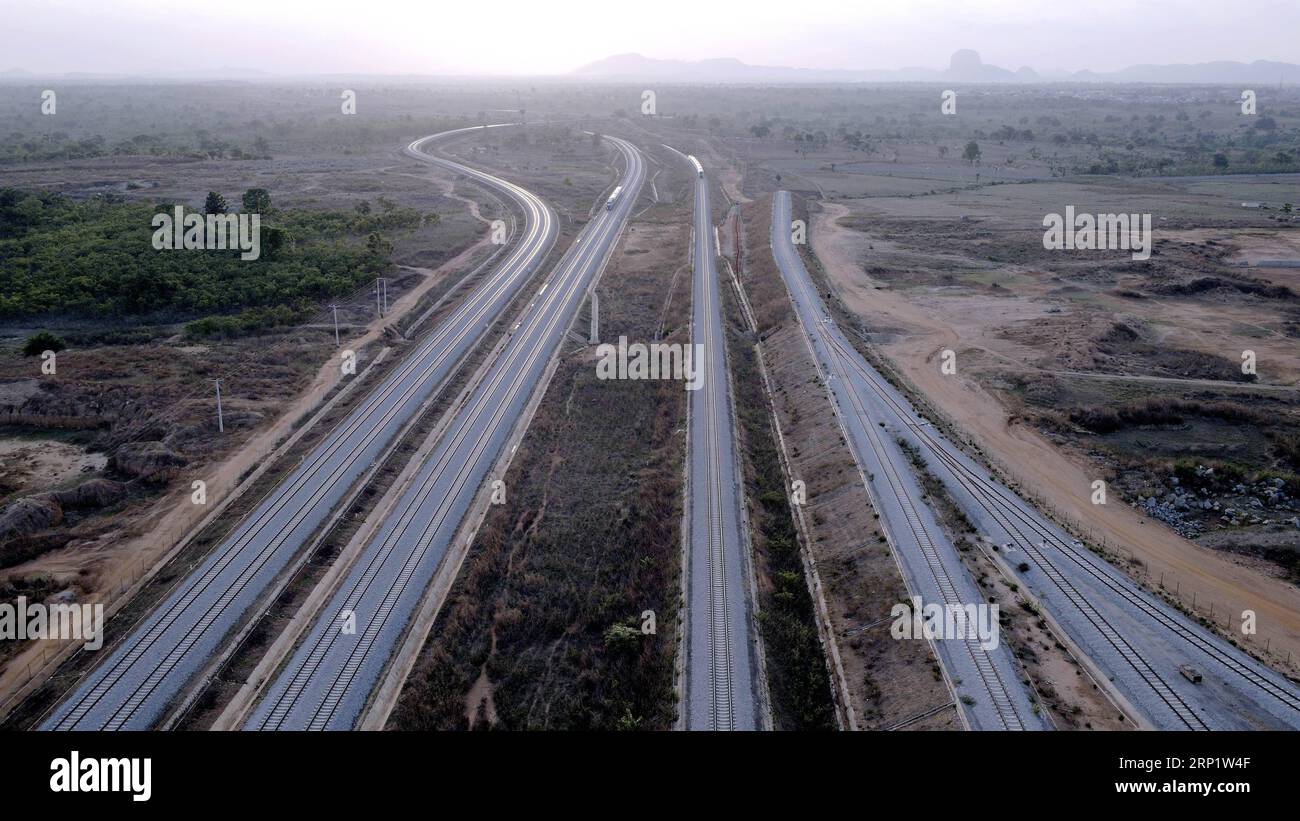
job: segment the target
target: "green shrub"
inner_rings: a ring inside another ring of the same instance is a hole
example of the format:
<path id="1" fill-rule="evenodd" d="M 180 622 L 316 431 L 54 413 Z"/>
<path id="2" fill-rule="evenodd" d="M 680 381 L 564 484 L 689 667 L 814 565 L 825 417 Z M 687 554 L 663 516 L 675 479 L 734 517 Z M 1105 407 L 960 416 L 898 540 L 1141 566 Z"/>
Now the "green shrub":
<path id="1" fill-rule="evenodd" d="M 22 349 L 24 356 L 37 356 L 48 350 L 57 352 L 63 350 L 67 347 L 63 339 L 47 331 L 41 331 L 34 334 L 27 339 Z"/>

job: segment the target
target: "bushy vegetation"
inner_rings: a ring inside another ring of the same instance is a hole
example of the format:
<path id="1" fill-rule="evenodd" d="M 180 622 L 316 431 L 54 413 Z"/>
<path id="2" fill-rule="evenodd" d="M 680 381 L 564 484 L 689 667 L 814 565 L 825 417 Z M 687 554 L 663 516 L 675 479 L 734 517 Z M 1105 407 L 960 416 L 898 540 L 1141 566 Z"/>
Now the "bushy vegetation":
<path id="1" fill-rule="evenodd" d="M 672 434 L 682 422 L 683 391 L 677 383 L 624 380 L 599 381 L 581 361 L 562 364 L 506 478 L 507 504 L 492 508 L 390 721 L 400 729 L 459 729 L 488 726 L 485 714 L 466 715 L 467 696 L 482 673 L 490 680 L 497 729 L 665 729 L 671 726 L 675 703 L 672 685 L 677 570 L 680 564 L 680 439 Z M 643 612 L 656 614 L 656 634 L 642 632 Z"/>
<path id="2" fill-rule="evenodd" d="M 768 404 L 754 347 L 729 332 L 728 353 L 736 390 L 737 422 L 743 432 L 742 439 L 750 469 L 746 471 L 747 493 L 759 503 L 751 508 L 751 528 L 765 561 L 764 574 L 770 585 L 760 584 L 758 623 L 762 634 L 774 724 L 778 729 L 829 730 L 836 727 L 827 667 L 817 628 L 813 601 L 809 592 L 785 484 L 785 474 L 777 451 Z M 734 317 L 740 313 L 730 290 L 724 291 L 724 301 Z"/>
<path id="3" fill-rule="evenodd" d="M 297 306 L 270 306 L 247 309 L 233 315 L 213 315 L 187 323 L 184 330 L 188 336 L 199 338 L 234 338 L 302 322 L 312 315 L 315 306 L 305 301 Z"/>
<path id="4" fill-rule="evenodd" d="M 314 87 L 207 83 L 185 84 L 111 84 L 94 82 L 82 85 L 65 82 L 57 87 L 57 117 L 42 116 L 38 100 L 41 88 L 12 83 L 0 88 L 0 165 L 22 163 L 133 156 L 236 162 L 264 161 L 318 149 L 357 153 L 378 145 L 388 149 L 417 135 L 433 133 L 468 123 L 443 116 L 412 114 L 451 110 L 463 90 L 354 85 L 364 116 L 342 117 L 338 91 Z M 481 95 L 475 108 L 503 108 L 516 97 L 512 86 Z"/>
<path id="5" fill-rule="evenodd" d="M 412 209 L 390 206 L 375 214 L 304 211 L 271 212 L 262 215 L 260 259 L 244 261 L 238 250 L 162 251 L 153 249 L 151 219 L 157 211 L 170 212 L 172 206 L 73 200 L 57 194 L 0 189 L 0 318 L 60 316 L 93 318 L 163 316 L 181 318 L 260 308 L 237 317 L 212 317 L 197 324 L 194 331 L 227 333 L 295 319 L 307 304 L 351 291 L 388 268 L 390 246 L 378 232 L 409 230 L 432 218 Z M 379 241 L 365 241 L 370 236 L 381 236 Z"/>
<path id="6" fill-rule="evenodd" d="M 1125 428 L 1146 425 L 1173 425 L 1182 424 L 1188 416 L 1239 422 L 1259 423 L 1263 421 L 1258 414 L 1243 406 L 1228 402 L 1208 402 L 1162 398 L 1152 398 L 1143 401 L 1117 406 L 1094 406 L 1072 410 L 1069 415 L 1071 422 L 1098 434 L 1111 433 Z"/>
<path id="7" fill-rule="evenodd" d="M 1300 434 L 1292 433 L 1287 434 L 1279 433 L 1273 436 L 1274 448 L 1280 460 L 1294 471 L 1300 472 Z"/>
<path id="8" fill-rule="evenodd" d="M 22 349 L 25 357 L 37 356 L 48 350 L 56 352 L 66 349 L 66 344 L 63 339 L 47 331 L 40 331 L 29 337 L 25 342 Z"/>
<path id="9" fill-rule="evenodd" d="M 965 107 L 961 117 L 944 118 L 935 98 L 907 87 L 886 85 L 873 88 L 836 87 L 789 89 L 691 89 L 674 96 L 679 120 L 685 128 L 705 130 L 715 135 L 785 145 L 803 155 L 850 150 L 871 158 L 888 160 L 897 145 L 934 141 L 937 155 L 971 163 L 988 162 L 990 145 L 1014 148 L 1014 155 L 1045 163 L 1054 174 L 1185 175 L 1300 172 L 1300 113 L 1293 93 L 1274 94 L 1256 117 L 1242 117 L 1237 96 L 1226 88 L 1189 86 L 1174 100 L 1160 87 L 1110 86 L 1105 99 L 1098 99 L 1093 90 L 1073 86 L 982 88 L 978 107 Z"/>
<path id="10" fill-rule="evenodd" d="M 15 131 L 0 140 L 0 164 L 24 162 L 75 160 L 95 157 L 133 155 L 184 157 L 195 159 L 211 157 L 246 160 L 268 157 L 269 148 L 264 138 L 256 140 L 251 145 L 239 146 L 225 140 L 202 138 L 192 140 L 176 141 L 145 134 L 111 143 L 100 134 L 78 137 L 63 131 L 33 134 Z"/>

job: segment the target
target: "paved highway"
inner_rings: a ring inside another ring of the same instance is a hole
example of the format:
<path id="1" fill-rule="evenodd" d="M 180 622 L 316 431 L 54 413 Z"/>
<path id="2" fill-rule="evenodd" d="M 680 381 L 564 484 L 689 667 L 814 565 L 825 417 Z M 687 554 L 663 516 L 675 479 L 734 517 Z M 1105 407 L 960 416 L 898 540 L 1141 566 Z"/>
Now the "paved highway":
<path id="1" fill-rule="evenodd" d="M 630 214 L 645 176 L 642 155 L 626 141 L 608 137 L 627 161 L 621 191 L 608 208 L 599 208 L 524 314 L 507 343 L 444 432 L 386 520 L 368 543 L 289 661 L 270 684 L 246 724 L 245 729 L 278 730 L 350 729 L 358 723 L 373 689 L 381 679 L 474 500 L 535 390 L 545 390 L 542 378 L 594 279 L 602 268 Z"/>
<path id="2" fill-rule="evenodd" d="M 688 730 L 753 730 L 762 728 L 751 623 L 750 574 L 742 530 L 742 480 L 738 478 L 730 388 L 707 179 L 699 169 L 695 183 L 693 264 L 692 343 L 703 345 L 703 384 L 689 395 L 689 442 L 687 590 L 685 690 L 685 725 Z"/>
<path id="3" fill-rule="evenodd" d="M 407 156 L 464 176 L 506 195 L 525 215 L 522 236 L 485 281 L 408 356 L 401 366 L 370 394 L 239 526 L 63 699 L 41 725 L 42 729 L 114 730 L 150 728 L 221 648 L 225 638 L 271 585 L 379 454 L 429 397 L 435 393 L 488 327 L 511 301 L 552 247 L 556 234 L 556 218 L 540 199 L 517 185 L 422 151 L 423 146 L 475 130 L 462 129 L 418 139 L 405 148 Z"/>
<path id="4" fill-rule="evenodd" d="M 881 431 L 910 440 L 984 538 L 997 545 L 1012 575 L 1036 596 L 1058 625 L 1145 720 L 1158 729 L 1300 729 L 1300 687 L 1223 641 L 1135 584 L 1130 578 L 1085 548 L 1008 488 L 993 479 L 965 453 L 919 418 L 908 402 L 861 357 L 832 325 L 787 237 L 779 243 L 775 226 L 789 226 L 789 197 L 783 192 L 774 203 L 773 246 L 806 329 L 821 323 L 820 343 L 815 345 L 820 362 L 836 361 Z M 1204 675 L 1201 683 L 1192 683 L 1178 672 L 1181 665 L 1191 665 Z"/>
<path id="5" fill-rule="evenodd" d="M 923 603 L 950 606 L 984 603 L 983 596 L 961 564 L 956 551 L 930 509 L 908 459 L 889 426 L 888 409 L 854 365 L 851 349 L 818 296 L 791 238 L 790 198 L 787 192 L 778 192 L 773 201 L 771 245 L 821 376 L 831 391 L 832 403 L 887 534 L 899 560 L 912 595 L 920 595 Z M 935 647 L 955 689 L 967 725 L 977 730 L 1022 730 L 1046 728 L 1034 709 L 1008 644 L 999 642 L 996 647 L 968 635 L 934 639 Z"/>

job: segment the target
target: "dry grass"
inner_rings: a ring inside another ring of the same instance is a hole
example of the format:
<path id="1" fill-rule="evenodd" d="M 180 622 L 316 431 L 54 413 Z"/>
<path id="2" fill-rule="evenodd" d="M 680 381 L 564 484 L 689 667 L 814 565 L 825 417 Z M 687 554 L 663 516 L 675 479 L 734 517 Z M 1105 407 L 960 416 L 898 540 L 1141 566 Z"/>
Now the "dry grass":
<path id="1" fill-rule="evenodd" d="M 675 721 L 673 670 L 680 562 L 681 476 L 686 393 L 678 382 L 596 380 L 593 348 L 566 353 L 506 476 L 507 504 L 491 508 L 388 723 L 399 729 L 461 729 L 490 726 L 505 729 L 665 729 Z M 681 283 L 671 286 L 687 233 L 682 225 L 636 224 L 631 229 L 600 286 L 602 339 L 650 340 L 663 316 L 666 340 L 684 342 L 688 302 Z M 657 633 L 642 634 L 642 612 L 655 612 Z"/>

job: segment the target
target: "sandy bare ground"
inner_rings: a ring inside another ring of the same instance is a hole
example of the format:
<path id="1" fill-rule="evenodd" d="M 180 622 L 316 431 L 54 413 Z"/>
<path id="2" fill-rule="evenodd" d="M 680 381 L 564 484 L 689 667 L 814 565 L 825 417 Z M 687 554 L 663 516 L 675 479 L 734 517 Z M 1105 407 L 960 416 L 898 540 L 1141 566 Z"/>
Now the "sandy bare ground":
<path id="1" fill-rule="evenodd" d="M 1259 229 L 1250 231 L 1237 233 L 1234 238 L 1239 250 L 1228 261 L 1256 265 L 1262 260 L 1289 259 L 1300 259 L 1300 233 L 1292 231 L 1284 232 L 1267 229 Z M 1223 229 L 1194 229 L 1192 230 L 1163 232 L 1162 236 L 1194 242 L 1204 241 L 1208 239 L 1223 241 L 1225 232 Z"/>
<path id="2" fill-rule="evenodd" d="M 456 193 L 456 181 L 450 177 L 440 176 L 432 180 L 437 187 L 440 194 L 450 199 L 456 200 L 464 204 L 474 219 L 489 225 L 491 221 L 482 215 L 479 202 L 472 198 Z M 421 179 L 424 175 L 409 173 L 405 173 L 401 175 Z"/>
<path id="3" fill-rule="evenodd" d="M 970 337 L 970 331 L 934 310 L 886 289 L 878 290 L 859 262 L 865 247 L 863 236 L 836 223 L 850 209 L 826 202 L 824 211 L 813 216 L 812 245 L 846 305 L 872 322 L 899 331 L 893 339 L 880 345 L 881 352 L 945 415 L 1022 487 L 1032 488 L 1055 514 L 1090 528 L 1095 538 L 1124 548 L 1145 564 L 1151 581 L 1163 575 L 1167 589 L 1177 584 L 1184 600 L 1194 591 L 1200 603 L 1214 603 L 1218 613 L 1254 610 L 1258 615 L 1258 644 L 1268 635 L 1273 655 L 1291 653 L 1293 662 L 1300 662 L 1300 590 L 1282 580 L 1266 576 L 1246 564 L 1188 541 L 1112 496 L 1108 505 L 1091 505 L 1091 482 L 1099 477 L 1065 455 L 1035 431 L 1012 419 L 999 401 L 959 367 L 957 376 L 942 376 L 938 366 L 938 353 L 945 348 L 956 351 L 983 346 L 984 340 Z M 1294 343 L 1288 352 L 1277 348 L 1278 356 L 1295 359 Z"/>
<path id="4" fill-rule="evenodd" d="M 57 488 L 92 471 L 101 471 L 108 461 L 103 454 L 91 453 L 79 446 L 51 440 L 0 439 L 0 493 L 8 491 L 18 494 Z"/>

